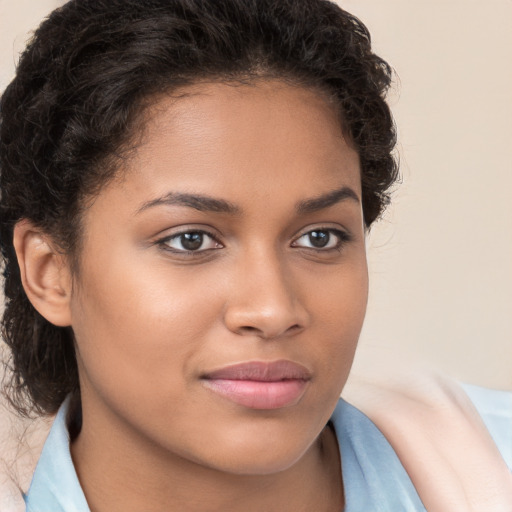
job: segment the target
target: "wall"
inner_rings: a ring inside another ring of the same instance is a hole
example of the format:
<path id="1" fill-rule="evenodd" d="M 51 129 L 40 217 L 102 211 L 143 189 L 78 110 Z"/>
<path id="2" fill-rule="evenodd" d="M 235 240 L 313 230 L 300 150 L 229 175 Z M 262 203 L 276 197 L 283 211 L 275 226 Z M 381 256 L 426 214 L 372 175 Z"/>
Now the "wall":
<path id="1" fill-rule="evenodd" d="M 394 196 L 394 206 L 370 237 L 371 295 L 366 325 L 361 340 L 360 363 L 366 363 L 367 353 L 412 354 L 461 379 L 488 386 L 512 389 L 512 160 L 510 156 L 512 133 L 512 63 L 509 56 L 512 45 L 512 1 L 446 0 L 442 1 L 396 0 L 342 0 L 340 4 L 364 20 L 372 33 L 375 49 L 393 65 L 399 77 L 391 100 L 398 127 L 403 184 Z"/>

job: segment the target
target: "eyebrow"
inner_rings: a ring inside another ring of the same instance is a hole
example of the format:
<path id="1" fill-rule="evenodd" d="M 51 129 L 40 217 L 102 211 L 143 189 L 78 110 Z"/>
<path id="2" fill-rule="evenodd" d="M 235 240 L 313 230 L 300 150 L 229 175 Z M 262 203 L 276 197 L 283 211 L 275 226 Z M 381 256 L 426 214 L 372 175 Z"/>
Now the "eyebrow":
<path id="1" fill-rule="evenodd" d="M 359 204 L 360 200 L 355 191 L 349 187 L 345 186 L 341 188 L 321 195 L 317 197 L 299 202 L 296 206 L 297 211 L 301 214 L 310 214 L 325 209 L 345 200 L 352 200 Z"/>
<path id="2" fill-rule="evenodd" d="M 188 207 L 202 212 L 225 213 L 234 215 L 240 213 L 240 208 L 237 206 L 227 201 L 198 194 L 176 193 L 172 192 L 159 198 L 144 203 L 136 212 L 138 214 L 150 208 L 161 205 L 180 206 Z"/>
<path id="3" fill-rule="evenodd" d="M 225 213 L 233 215 L 240 214 L 241 210 L 238 206 L 227 201 L 200 194 L 194 194 L 170 192 L 164 196 L 146 202 L 137 210 L 136 215 L 150 208 L 163 205 L 170 206 L 182 206 L 192 208 L 201 212 L 220 213 Z M 296 204 L 296 209 L 299 214 L 307 214 L 316 212 L 325 209 L 345 200 L 352 200 L 359 204 L 360 202 L 359 198 L 355 191 L 349 187 L 345 187 L 326 193 L 314 198 L 301 201 Z"/>

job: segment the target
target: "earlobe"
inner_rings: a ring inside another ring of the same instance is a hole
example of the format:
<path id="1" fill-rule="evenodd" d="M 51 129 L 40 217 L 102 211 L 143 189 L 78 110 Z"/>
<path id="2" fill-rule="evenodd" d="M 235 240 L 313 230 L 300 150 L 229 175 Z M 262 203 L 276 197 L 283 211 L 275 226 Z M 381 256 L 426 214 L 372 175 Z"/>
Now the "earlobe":
<path id="1" fill-rule="evenodd" d="M 48 235 L 25 219 L 20 221 L 15 225 L 13 241 L 17 256 L 22 283 L 29 300 L 37 311 L 52 324 L 63 327 L 71 325 L 70 301 L 72 288 L 71 274 L 65 256 L 59 252 Z"/>

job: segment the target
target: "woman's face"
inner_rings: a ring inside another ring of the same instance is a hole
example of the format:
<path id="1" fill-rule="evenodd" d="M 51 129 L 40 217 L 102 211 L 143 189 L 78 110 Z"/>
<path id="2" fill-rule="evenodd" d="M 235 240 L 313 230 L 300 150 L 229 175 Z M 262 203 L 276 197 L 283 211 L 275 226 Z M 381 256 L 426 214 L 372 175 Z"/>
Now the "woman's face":
<path id="1" fill-rule="evenodd" d="M 275 81 L 260 82 L 250 85 L 200 84 L 186 89 L 186 96 L 160 99 L 150 110 L 142 144 L 126 162 L 122 176 L 105 187 L 84 215 L 83 253 L 71 303 L 72 327 L 75 332 L 82 393 L 85 432 L 116 432 L 119 439 L 131 440 L 126 446 L 152 446 L 164 458 L 176 457 L 223 471 L 241 474 L 266 474 L 290 467 L 310 448 L 328 421 L 348 375 L 363 320 L 367 297 L 367 274 L 358 154 L 345 142 L 335 108 L 316 92 Z"/>

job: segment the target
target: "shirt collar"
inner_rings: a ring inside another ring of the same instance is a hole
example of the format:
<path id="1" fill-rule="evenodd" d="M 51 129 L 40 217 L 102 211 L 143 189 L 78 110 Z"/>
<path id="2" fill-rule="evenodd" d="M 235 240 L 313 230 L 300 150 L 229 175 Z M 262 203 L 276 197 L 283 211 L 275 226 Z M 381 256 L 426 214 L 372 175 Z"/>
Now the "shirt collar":
<path id="1" fill-rule="evenodd" d="M 424 512 L 425 509 L 409 477 L 392 447 L 373 422 L 360 411 L 340 398 L 331 419 L 335 429 L 340 451 L 345 499 L 345 512 L 376 512 L 405 511 Z"/>
<path id="2" fill-rule="evenodd" d="M 70 451 L 69 434 L 66 421 L 70 398 L 69 395 L 60 408 L 55 419 L 47 439 L 45 443 L 28 492 L 25 498 L 26 512 L 90 512 L 73 464 Z"/>
<path id="3" fill-rule="evenodd" d="M 340 398 L 331 420 L 335 429 L 341 455 L 343 480 L 346 506 L 344 512 L 385 512 L 402 510 L 413 511 L 425 511 L 412 483 L 392 447 L 373 423 L 365 415 Z M 68 397 L 59 410 L 45 444 L 35 471 L 30 488 L 25 498 L 27 512 L 90 512 L 72 461 L 69 445 L 69 434 L 66 421 L 70 398 Z"/>

